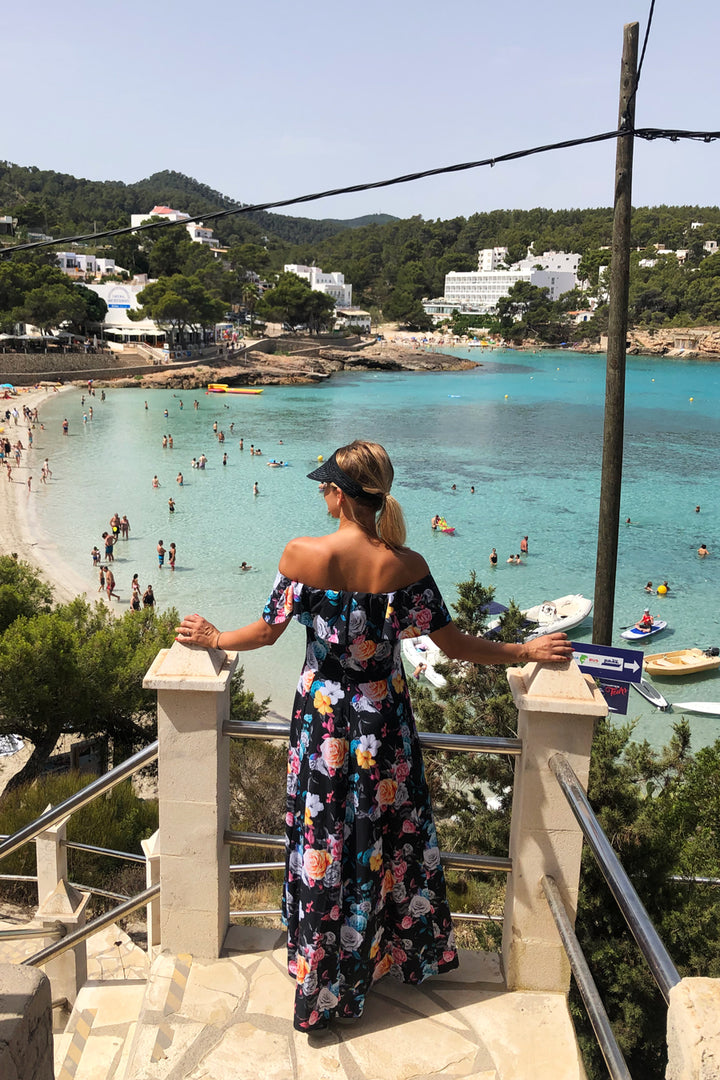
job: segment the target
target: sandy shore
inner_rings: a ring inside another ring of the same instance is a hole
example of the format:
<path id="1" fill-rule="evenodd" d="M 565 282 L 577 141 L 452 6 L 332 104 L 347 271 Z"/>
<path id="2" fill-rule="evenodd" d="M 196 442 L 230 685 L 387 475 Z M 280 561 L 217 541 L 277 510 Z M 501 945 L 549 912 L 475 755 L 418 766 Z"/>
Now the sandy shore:
<path id="1" fill-rule="evenodd" d="M 59 556 L 56 546 L 49 540 L 43 540 L 37 527 L 33 504 L 38 495 L 43 457 L 41 432 L 37 428 L 34 434 L 37 448 L 24 451 L 19 469 L 13 466 L 11 481 L 8 482 L 4 475 L 0 477 L 0 555 L 16 553 L 19 559 L 36 567 L 52 587 L 55 601 L 63 603 L 71 600 L 78 595 L 84 595 L 93 601 L 99 599 L 96 591 L 89 592 L 87 581 L 69 569 Z M 42 404 L 55 394 L 44 388 L 21 393 L 2 408 L 17 406 L 20 411 L 23 405 L 38 409 L 42 421 Z M 4 427 L 12 443 L 20 439 L 27 448 L 27 426 L 22 415 L 17 426 L 12 421 Z M 32 491 L 28 491 L 27 480 L 32 475 Z M 74 388 L 68 386 L 57 391 L 61 393 Z"/>
<path id="2" fill-rule="evenodd" d="M 16 553 L 19 559 L 35 567 L 52 588 L 55 602 L 68 602 L 78 595 L 85 595 L 92 602 L 101 599 L 96 591 L 89 592 L 87 582 L 68 568 L 59 556 L 56 546 L 50 540 L 42 540 L 36 527 L 33 502 L 37 498 L 43 457 L 41 431 L 37 427 L 34 432 L 37 449 L 23 451 L 20 468 L 13 467 L 11 480 L 8 482 L 4 474 L 0 476 L 0 556 Z M 20 770 L 30 756 L 32 748 L 27 742 L 22 749 L 14 755 L 0 758 L 0 794 L 13 774 Z M 55 394 L 43 388 L 21 393 L 3 406 L 2 413 L 9 406 L 22 410 L 23 405 L 38 409 L 42 420 L 42 404 Z M 18 424 L 1 422 L 13 443 L 19 439 L 27 447 L 27 424 L 22 415 Z M 28 491 L 27 480 L 30 475 L 33 479 L 32 491 Z"/>

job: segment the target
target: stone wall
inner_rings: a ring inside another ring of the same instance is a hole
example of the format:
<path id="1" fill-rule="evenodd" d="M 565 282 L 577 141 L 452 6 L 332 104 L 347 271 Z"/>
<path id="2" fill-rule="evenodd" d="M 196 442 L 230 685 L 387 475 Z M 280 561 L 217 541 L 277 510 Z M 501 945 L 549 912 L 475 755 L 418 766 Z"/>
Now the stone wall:
<path id="1" fill-rule="evenodd" d="M 36 968 L 10 964 L 0 964 L 0 1076 L 4 1080 L 54 1080 L 51 995 L 50 982 L 44 973 Z"/>

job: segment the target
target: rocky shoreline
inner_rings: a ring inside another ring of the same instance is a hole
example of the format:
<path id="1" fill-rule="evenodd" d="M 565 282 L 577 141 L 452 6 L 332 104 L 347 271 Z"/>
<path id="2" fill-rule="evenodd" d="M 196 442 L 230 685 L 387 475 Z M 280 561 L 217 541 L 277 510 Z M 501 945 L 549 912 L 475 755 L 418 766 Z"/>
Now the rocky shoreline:
<path id="1" fill-rule="evenodd" d="M 713 361 L 720 360 L 720 328 L 711 326 L 704 327 L 645 329 L 634 328 L 628 330 L 627 337 L 629 344 L 627 352 L 631 355 L 708 360 Z M 596 353 L 604 353 L 607 349 L 607 336 L 602 336 L 599 343 L 581 343 L 573 346 L 573 351 Z"/>
<path id="2" fill-rule="evenodd" d="M 284 339 L 273 354 L 251 349 L 241 360 L 223 359 L 189 367 L 161 368 L 140 376 L 112 379 L 112 386 L 150 388 L 165 387 L 188 390 L 205 388 L 209 382 L 262 386 L 320 383 L 340 371 L 422 371 L 465 370 L 480 366 L 476 362 L 405 345 L 383 342 L 374 343 L 359 350 L 303 343 L 296 345 Z M 102 385 L 103 381 L 95 379 L 96 385 Z"/>

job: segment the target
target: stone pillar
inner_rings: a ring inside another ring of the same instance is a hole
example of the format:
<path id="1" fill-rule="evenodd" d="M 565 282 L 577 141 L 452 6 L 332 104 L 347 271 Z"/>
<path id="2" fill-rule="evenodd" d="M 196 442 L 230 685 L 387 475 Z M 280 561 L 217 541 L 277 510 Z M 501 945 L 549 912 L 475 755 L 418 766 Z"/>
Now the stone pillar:
<path id="1" fill-rule="evenodd" d="M 670 990 L 667 1028 L 668 1062 L 665 1080 L 715 1080 L 720 1074 L 720 980 L 708 978 L 684 978 Z"/>
<path id="2" fill-rule="evenodd" d="M 66 829 L 68 818 L 66 818 L 39 835 L 35 840 L 36 850 L 37 882 L 38 902 L 41 906 L 45 900 L 56 888 L 59 882 L 67 878 L 67 849 L 64 843 L 66 836 Z M 52 809 L 50 805 L 45 809 Z"/>
<path id="3" fill-rule="evenodd" d="M 48 895 L 37 910 L 36 917 L 48 931 L 55 930 L 58 922 L 65 926 L 68 934 L 83 927 L 86 921 L 86 909 L 91 897 L 91 893 L 81 892 L 63 880 L 59 882 L 54 891 Z M 79 991 L 87 979 L 87 955 L 86 942 L 81 942 L 59 956 L 46 962 L 43 966 L 52 986 L 53 1000 L 66 998 L 72 1008 Z M 46 944 L 50 944 L 58 939 L 50 937 Z"/>
<path id="4" fill-rule="evenodd" d="M 141 845 L 146 856 L 146 887 L 149 888 L 160 883 L 160 864 L 159 829 L 146 840 L 141 841 Z M 157 899 L 150 902 L 147 906 L 147 948 L 148 954 L 152 960 L 159 950 L 161 945 L 160 928 L 160 901 Z"/>
<path id="5" fill-rule="evenodd" d="M 144 687 L 158 690 L 160 881 L 160 934 L 162 950 L 205 958 L 218 958 L 229 923 L 229 848 L 223 837 L 229 825 L 229 739 L 221 733 L 229 712 L 229 683 L 237 662 L 237 655 L 177 643 L 158 654 L 144 680 Z"/>
<path id="6" fill-rule="evenodd" d="M 516 761 L 509 851 L 513 866 L 507 885 L 503 932 L 503 960 L 508 989 L 568 993 L 571 969 L 542 889 L 541 878 L 548 874 L 555 879 L 571 922 L 575 922 L 583 836 L 570 807 L 547 761 L 557 752 L 564 754 L 586 789 L 595 718 L 607 715 L 607 705 L 591 678 L 582 674 L 573 661 L 563 665 L 543 666 L 533 663 L 508 671 L 508 679 L 518 713 L 518 734 L 523 744 L 522 754 Z"/>
<path id="7" fill-rule="evenodd" d="M 16 964 L 0 964 L 0 1076 L 5 1080 L 54 1080 L 51 995 L 50 983 L 46 975 L 39 969 Z"/>

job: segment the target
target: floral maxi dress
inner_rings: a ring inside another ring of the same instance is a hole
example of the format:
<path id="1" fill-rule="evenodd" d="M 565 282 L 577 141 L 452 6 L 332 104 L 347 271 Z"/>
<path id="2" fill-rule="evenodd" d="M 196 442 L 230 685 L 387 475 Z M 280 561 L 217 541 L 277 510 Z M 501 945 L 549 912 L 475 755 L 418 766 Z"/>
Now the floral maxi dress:
<path id="1" fill-rule="evenodd" d="M 294 616 L 307 629 L 306 655 L 293 706 L 289 746 L 286 827 L 286 871 L 282 914 L 288 929 L 288 969 L 296 981 L 294 1025 L 302 1031 L 326 1026 L 332 1016 L 359 1017 L 370 984 L 386 974 L 417 985 L 428 976 L 457 967 L 458 961 L 422 759 L 401 658 L 401 639 L 431 633 L 451 620 L 432 576 L 387 594 L 323 590 L 278 576 L 262 618 L 275 624 Z"/>

